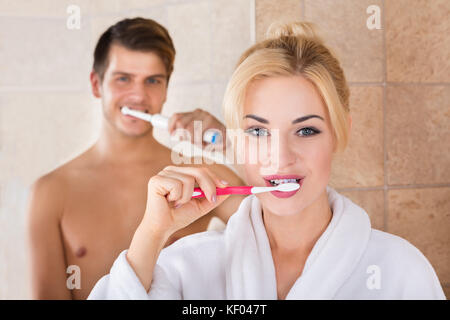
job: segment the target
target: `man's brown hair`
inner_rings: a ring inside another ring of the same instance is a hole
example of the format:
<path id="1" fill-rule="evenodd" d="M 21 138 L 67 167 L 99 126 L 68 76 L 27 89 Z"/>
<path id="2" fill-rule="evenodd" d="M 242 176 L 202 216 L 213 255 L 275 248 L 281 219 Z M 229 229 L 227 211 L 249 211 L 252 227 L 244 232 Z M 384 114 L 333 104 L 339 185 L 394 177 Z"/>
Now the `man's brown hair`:
<path id="1" fill-rule="evenodd" d="M 156 53 L 162 60 L 166 68 L 168 82 L 173 69 L 175 54 L 175 49 L 171 38 L 168 32 L 162 25 L 151 19 L 137 17 L 132 19 L 125 19 L 118 22 L 110 27 L 103 33 L 99 39 L 94 52 L 94 58 L 93 69 L 100 77 L 101 81 L 103 81 L 104 74 L 108 66 L 108 58 L 111 45 L 116 44 L 123 46 L 128 49 L 132 50 Z"/>

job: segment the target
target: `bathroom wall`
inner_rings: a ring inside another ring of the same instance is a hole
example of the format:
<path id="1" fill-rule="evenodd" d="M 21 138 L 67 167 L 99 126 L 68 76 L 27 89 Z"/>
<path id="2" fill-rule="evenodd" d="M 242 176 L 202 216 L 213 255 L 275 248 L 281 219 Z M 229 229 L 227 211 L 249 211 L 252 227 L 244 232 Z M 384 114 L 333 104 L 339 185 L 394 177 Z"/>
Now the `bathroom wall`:
<path id="1" fill-rule="evenodd" d="M 110 25 L 125 17 L 143 16 L 155 19 L 167 27 L 175 43 L 177 54 L 174 73 L 169 86 L 169 97 L 162 113 L 169 115 L 176 111 L 204 108 L 221 119 L 221 101 L 227 81 L 240 54 L 256 40 L 262 39 L 266 28 L 274 21 L 310 20 L 317 23 L 323 31 L 324 37 L 339 55 L 351 89 L 351 108 L 353 127 L 349 148 L 335 159 L 331 185 L 366 209 L 374 227 L 403 237 L 419 248 L 434 266 L 448 296 L 450 292 L 450 155 L 449 147 L 450 115 L 450 2 L 446 0 L 421 1 L 417 0 L 186 0 L 52 0 L 16 1 L 0 0 L 0 164 L 0 299 L 29 299 L 27 260 L 25 252 L 25 213 L 29 185 L 41 175 L 55 168 L 88 148 L 99 136 L 101 113 L 99 101 L 92 97 L 88 81 L 94 46 L 100 34 Z M 81 29 L 70 29 L 66 26 L 69 5 L 77 5 L 81 10 Z M 368 29 L 366 21 L 372 15 L 365 11 L 371 4 L 380 7 L 381 29 Z M 167 136 L 162 132 L 157 132 L 157 139 L 166 144 Z"/>
<path id="2" fill-rule="evenodd" d="M 262 38 L 268 25 L 274 21 L 306 20 L 314 22 L 322 29 L 324 37 L 337 53 L 343 66 L 351 91 L 350 107 L 353 120 L 352 133 L 348 149 L 334 160 L 331 185 L 358 204 L 365 208 L 370 216 L 373 227 L 403 237 L 421 250 L 434 267 L 448 297 L 450 293 L 450 65 L 450 2 L 446 0 L 423 1 L 419 0 L 305 0 L 301 1 L 285 0 L 278 1 L 256 0 L 256 40 Z M 366 11 L 373 4 L 380 9 L 381 29 L 368 29 L 366 21 L 373 14 Z"/>

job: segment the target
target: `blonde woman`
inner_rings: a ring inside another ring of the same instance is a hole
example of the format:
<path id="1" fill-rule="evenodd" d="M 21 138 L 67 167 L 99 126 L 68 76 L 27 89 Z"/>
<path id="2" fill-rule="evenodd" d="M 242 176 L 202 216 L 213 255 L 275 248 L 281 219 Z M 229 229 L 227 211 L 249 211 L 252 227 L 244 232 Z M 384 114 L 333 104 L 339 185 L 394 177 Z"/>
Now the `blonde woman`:
<path id="1" fill-rule="evenodd" d="M 402 238 L 371 228 L 369 217 L 364 210 L 328 186 L 333 154 L 343 150 L 347 143 L 351 125 L 349 113 L 349 90 L 339 62 L 317 34 L 312 24 L 304 22 L 279 26 L 272 29 L 266 40 L 256 44 L 243 54 L 229 83 L 224 100 L 225 121 L 228 129 L 242 129 L 248 142 L 266 139 L 271 146 L 277 143 L 275 158 L 269 147 L 255 163 L 248 160 L 256 153 L 255 143 L 245 144 L 243 169 L 247 183 L 254 186 L 267 186 L 294 180 L 301 185 L 298 191 L 287 193 L 274 192 L 248 196 L 230 219 L 224 232 L 212 231 L 185 237 L 162 251 L 164 244 L 171 234 L 202 216 L 219 204 L 229 196 L 216 196 L 216 187 L 224 187 L 226 183 L 218 180 L 213 172 L 191 167 L 168 167 L 149 180 L 147 206 L 145 215 L 133 238 L 129 249 L 121 253 L 108 274 L 98 281 L 88 298 L 95 299 L 445 299 L 440 283 L 431 265 L 419 250 Z M 190 199 L 196 183 L 207 194 L 205 199 Z"/>

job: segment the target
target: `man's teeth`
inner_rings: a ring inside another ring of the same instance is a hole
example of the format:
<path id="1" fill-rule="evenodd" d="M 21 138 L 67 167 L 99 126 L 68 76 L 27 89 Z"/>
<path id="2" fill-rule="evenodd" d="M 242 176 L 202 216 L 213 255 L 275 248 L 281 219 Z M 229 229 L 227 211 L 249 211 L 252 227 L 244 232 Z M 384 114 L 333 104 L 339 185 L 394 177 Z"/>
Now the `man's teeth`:
<path id="1" fill-rule="evenodd" d="M 133 107 L 129 107 L 127 106 L 128 109 L 142 112 L 147 113 L 149 113 L 149 110 L 147 109 L 142 110 L 136 109 L 131 108 Z M 120 109 L 121 109 L 126 106 L 121 106 Z"/>
<path id="2" fill-rule="evenodd" d="M 274 180 L 270 180 L 270 183 L 273 185 L 278 185 L 282 183 L 298 183 L 299 181 L 299 179 L 276 179 Z"/>

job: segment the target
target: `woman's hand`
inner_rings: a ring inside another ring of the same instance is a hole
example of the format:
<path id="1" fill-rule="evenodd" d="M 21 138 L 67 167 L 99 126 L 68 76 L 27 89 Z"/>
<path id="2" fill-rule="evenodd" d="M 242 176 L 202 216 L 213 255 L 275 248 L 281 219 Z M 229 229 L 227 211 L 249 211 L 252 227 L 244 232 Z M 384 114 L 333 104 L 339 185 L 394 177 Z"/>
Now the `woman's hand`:
<path id="1" fill-rule="evenodd" d="M 168 166 L 156 175 L 151 178 L 148 184 L 148 190 L 146 211 L 141 226 L 154 232 L 168 237 L 176 231 L 185 227 L 209 212 L 225 200 L 229 196 L 216 196 L 216 187 L 226 187 L 226 184 L 208 169 L 203 167 L 186 167 Z M 196 182 L 204 192 L 207 198 L 191 199 Z"/>
<path id="2" fill-rule="evenodd" d="M 151 178 L 148 184 L 148 190 L 146 211 L 140 224 L 133 237 L 127 256 L 128 261 L 133 268 L 144 287 L 148 292 L 152 280 L 153 270 L 160 252 L 171 235 L 178 230 L 185 227 L 209 212 L 226 199 L 230 195 L 216 196 L 216 187 L 226 187 L 225 183 L 219 180 L 209 169 L 200 167 L 183 167 L 169 166 Z M 205 194 L 206 198 L 191 199 L 196 182 Z"/>

